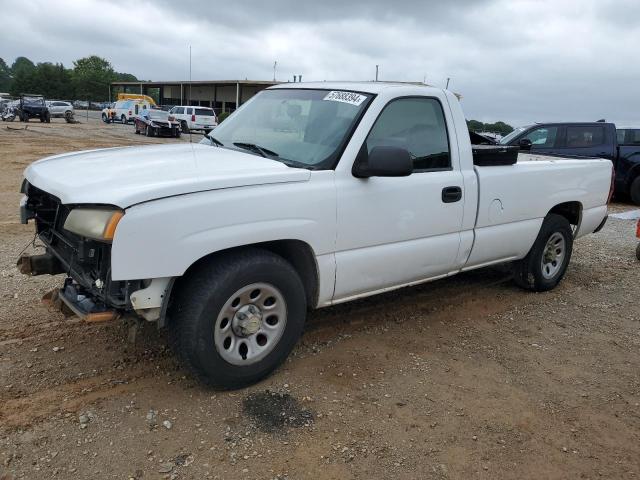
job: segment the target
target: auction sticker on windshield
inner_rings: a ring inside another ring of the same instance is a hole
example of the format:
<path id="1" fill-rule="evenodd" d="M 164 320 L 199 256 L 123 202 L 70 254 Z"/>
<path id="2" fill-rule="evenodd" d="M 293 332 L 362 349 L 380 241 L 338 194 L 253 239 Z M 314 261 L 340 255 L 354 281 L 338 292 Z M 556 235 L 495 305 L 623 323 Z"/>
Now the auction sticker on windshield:
<path id="1" fill-rule="evenodd" d="M 351 104 L 357 106 L 359 106 L 362 102 L 366 100 L 366 96 L 354 92 L 342 91 L 331 91 L 325 96 L 323 100 L 336 101 Z"/>

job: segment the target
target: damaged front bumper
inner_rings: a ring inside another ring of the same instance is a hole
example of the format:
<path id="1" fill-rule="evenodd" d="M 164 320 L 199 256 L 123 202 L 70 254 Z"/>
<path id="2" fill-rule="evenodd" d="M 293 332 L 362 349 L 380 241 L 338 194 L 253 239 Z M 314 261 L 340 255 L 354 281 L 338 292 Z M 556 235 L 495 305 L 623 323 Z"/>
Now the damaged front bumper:
<path id="1" fill-rule="evenodd" d="M 111 271 L 111 243 L 86 238 L 64 229 L 65 220 L 72 208 L 61 203 L 56 197 L 26 183 L 23 187 L 24 197 L 20 204 L 21 216 L 26 223 L 31 219 L 35 219 L 36 234 L 46 249 L 45 254 L 35 255 L 22 255 L 18 260 L 18 268 L 22 273 L 33 276 L 46 274 L 53 275 L 66 273 L 67 278 L 59 292 L 59 298 L 68 308 L 81 318 L 94 321 L 130 314 L 136 314 L 150 321 L 160 320 L 159 326 L 163 325 L 167 307 L 168 289 L 173 285 L 170 278 L 122 280 L 112 280 Z"/>

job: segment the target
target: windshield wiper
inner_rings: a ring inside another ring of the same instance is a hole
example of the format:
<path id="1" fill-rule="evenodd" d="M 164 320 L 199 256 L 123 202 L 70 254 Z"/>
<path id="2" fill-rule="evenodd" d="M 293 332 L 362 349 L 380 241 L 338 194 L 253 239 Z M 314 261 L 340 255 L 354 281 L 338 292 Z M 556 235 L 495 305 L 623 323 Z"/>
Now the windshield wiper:
<path id="1" fill-rule="evenodd" d="M 224 147 L 224 144 L 220 141 L 211 135 L 210 134 L 206 134 L 205 137 L 209 139 L 211 142 L 217 146 L 222 147 Z"/>
<path id="2" fill-rule="evenodd" d="M 244 149 L 253 151 L 259 154 L 263 157 L 280 157 L 276 152 L 252 143 L 238 142 L 234 142 L 234 145 Z"/>

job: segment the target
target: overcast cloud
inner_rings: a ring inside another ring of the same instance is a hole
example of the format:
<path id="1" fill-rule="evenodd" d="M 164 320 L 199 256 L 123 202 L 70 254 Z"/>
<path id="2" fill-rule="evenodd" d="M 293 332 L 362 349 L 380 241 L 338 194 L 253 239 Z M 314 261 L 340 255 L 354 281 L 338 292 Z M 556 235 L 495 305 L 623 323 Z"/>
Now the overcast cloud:
<path id="1" fill-rule="evenodd" d="M 450 89 L 462 94 L 466 117 L 486 121 L 504 120 L 515 125 L 552 120 L 595 120 L 602 118 L 622 124 L 640 124 L 640 62 L 637 54 L 640 43 L 640 0 L 568 0 L 350 1 L 327 0 L 310 2 L 289 0 L 251 1 L 138 1 L 66 0 L 0 0 L 2 23 L 0 34 L 0 56 L 10 63 L 21 54 L 35 61 L 60 61 L 68 66 L 79 57 L 95 54 L 108 58 L 116 70 L 131 73 L 142 79 L 163 80 L 189 79 L 189 44 L 192 48 L 192 79 L 273 79 L 273 62 L 278 61 L 277 80 L 287 80 L 300 73 L 304 80 L 372 80 L 378 63 L 382 80 L 423 81 L 442 88 L 451 77 Z"/>

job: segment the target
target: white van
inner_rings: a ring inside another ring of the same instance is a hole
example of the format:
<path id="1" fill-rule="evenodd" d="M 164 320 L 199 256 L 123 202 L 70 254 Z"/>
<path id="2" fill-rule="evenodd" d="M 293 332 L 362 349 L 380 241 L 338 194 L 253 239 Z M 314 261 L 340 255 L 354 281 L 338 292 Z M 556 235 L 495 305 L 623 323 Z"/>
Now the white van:
<path id="1" fill-rule="evenodd" d="M 204 131 L 205 133 L 209 133 L 212 129 L 216 127 L 218 123 L 217 118 L 213 109 L 208 107 L 192 106 L 175 106 L 169 112 L 176 120 L 180 122 L 183 133 L 187 133 L 192 130 Z"/>
<path id="2" fill-rule="evenodd" d="M 149 102 L 142 100 L 118 100 L 109 107 L 102 110 L 102 120 L 107 123 L 114 121 L 119 121 L 124 124 L 132 122 L 141 110 L 152 108 Z"/>

